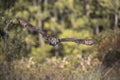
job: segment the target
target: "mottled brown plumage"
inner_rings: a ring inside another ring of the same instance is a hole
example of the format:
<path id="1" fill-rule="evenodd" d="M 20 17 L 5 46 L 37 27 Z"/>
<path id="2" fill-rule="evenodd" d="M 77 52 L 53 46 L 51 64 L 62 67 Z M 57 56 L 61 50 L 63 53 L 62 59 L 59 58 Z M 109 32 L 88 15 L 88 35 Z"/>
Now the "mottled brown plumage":
<path id="1" fill-rule="evenodd" d="M 40 29 L 38 29 L 34 26 L 30 24 L 30 23 L 25 20 L 21 18 L 17 18 L 18 21 L 22 26 L 26 27 L 29 31 L 39 33 L 44 37 L 46 37 L 47 40 L 50 45 L 55 46 L 61 43 L 62 42 L 74 42 L 79 44 L 92 45 L 96 43 L 96 40 L 90 39 L 83 39 L 69 38 L 65 38 L 59 39 L 53 36 L 50 36 L 46 33 Z"/>
<path id="2" fill-rule="evenodd" d="M 95 41 L 97 40 L 89 39 L 82 39 L 70 38 L 64 38 L 60 39 L 60 42 L 74 42 L 80 44 L 91 45 L 97 42 Z"/>
<path id="3" fill-rule="evenodd" d="M 21 25 L 27 28 L 29 31 L 39 33 L 43 36 L 45 37 L 48 36 L 47 34 L 40 29 L 38 29 L 34 26 L 29 23 L 25 20 L 21 18 L 17 18 L 17 20 L 20 24 Z"/>

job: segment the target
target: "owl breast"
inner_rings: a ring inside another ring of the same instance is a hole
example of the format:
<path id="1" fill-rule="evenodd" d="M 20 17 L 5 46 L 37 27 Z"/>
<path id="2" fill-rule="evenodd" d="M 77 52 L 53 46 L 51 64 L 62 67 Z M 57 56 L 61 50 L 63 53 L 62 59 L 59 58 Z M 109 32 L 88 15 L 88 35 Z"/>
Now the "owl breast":
<path id="1" fill-rule="evenodd" d="M 55 37 L 48 37 L 48 41 L 50 45 L 55 46 L 58 44 L 59 44 L 59 40 Z"/>

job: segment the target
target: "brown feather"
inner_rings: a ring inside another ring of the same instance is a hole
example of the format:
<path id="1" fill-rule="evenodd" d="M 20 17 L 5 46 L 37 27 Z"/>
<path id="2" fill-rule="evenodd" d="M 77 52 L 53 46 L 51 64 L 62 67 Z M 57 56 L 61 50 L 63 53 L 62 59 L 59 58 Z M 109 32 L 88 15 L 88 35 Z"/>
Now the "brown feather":
<path id="1" fill-rule="evenodd" d="M 60 40 L 60 42 L 74 42 L 80 44 L 91 45 L 96 43 L 96 41 L 92 39 L 82 39 L 70 38 L 63 38 L 58 40 Z"/>
<path id="2" fill-rule="evenodd" d="M 17 18 L 17 20 L 22 26 L 26 27 L 29 31 L 39 33 L 43 35 L 45 37 L 48 35 L 40 29 L 37 29 L 36 27 L 29 23 L 25 20 L 21 18 Z"/>

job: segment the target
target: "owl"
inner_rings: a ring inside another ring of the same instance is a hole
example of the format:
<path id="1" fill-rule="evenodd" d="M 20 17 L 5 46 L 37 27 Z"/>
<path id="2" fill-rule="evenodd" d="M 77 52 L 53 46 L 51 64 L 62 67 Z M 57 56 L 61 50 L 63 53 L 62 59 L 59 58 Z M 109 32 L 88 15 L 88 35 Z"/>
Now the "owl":
<path id="1" fill-rule="evenodd" d="M 17 20 L 20 24 L 21 26 L 26 27 L 29 31 L 37 33 L 40 33 L 47 41 L 50 45 L 55 46 L 63 42 L 74 42 L 78 44 L 91 45 L 95 44 L 96 42 L 96 40 L 92 39 L 84 39 L 70 38 L 62 38 L 60 39 L 54 36 L 49 36 L 47 33 L 40 29 L 38 29 L 34 26 L 22 18 L 17 18 Z"/>

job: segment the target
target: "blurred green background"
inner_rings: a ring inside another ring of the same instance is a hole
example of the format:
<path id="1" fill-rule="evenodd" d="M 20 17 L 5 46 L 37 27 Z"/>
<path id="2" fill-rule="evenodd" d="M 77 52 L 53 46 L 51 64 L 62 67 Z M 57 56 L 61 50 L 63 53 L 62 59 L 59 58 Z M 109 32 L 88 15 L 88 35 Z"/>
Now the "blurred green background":
<path id="1" fill-rule="evenodd" d="M 120 60 L 120 1 L 118 0 L 62 0 L 0 0 L 0 80 L 102 80 L 119 80 L 120 68 L 120 64 L 119 66 Z M 19 24 L 15 18 L 20 17 L 26 20 L 36 27 L 42 29 L 50 35 L 59 37 L 60 38 L 66 38 L 68 37 L 84 39 L 97 39 L 97 44 L 90 46 L 83 45 L 81 44 L 79 45 L 75 43 L 69 42 L 63 43 L 59 48 L 55 48 L 46 43 L 40 34 L 35 34 L 30 32 Z M 58 57 L 54 56 L 58 53 Z"/>

